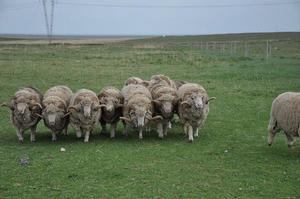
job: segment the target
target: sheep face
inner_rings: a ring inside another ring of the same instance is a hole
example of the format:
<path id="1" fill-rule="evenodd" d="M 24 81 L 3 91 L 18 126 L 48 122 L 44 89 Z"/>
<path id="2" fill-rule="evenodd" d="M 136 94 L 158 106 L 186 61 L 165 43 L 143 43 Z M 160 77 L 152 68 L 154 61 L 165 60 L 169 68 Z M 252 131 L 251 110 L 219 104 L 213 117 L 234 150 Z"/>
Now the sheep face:
<path id="1" fill-rule="evenodd" d="M 144 107 L 136 106 L 129 111 L 129 117 L 133 124 L 135 128 L 143 128 L 148 122 L 150 118 L 151 120 L 152 113 Z"/>
<path id="2" fill-rule="evenodd" d="M 32 116 L 36 117 L 35 116 L 34 113 L 37 113 L 39 109 L 42 106 L 38 103 L 33 102 L 35 101 L 30 101 L 26 99 L 21 97 L 22 98 L 18 98 L 13 101 L 12 102 L 10 106 L 12 111 L 13 111 L 13 114 L 19 121 L 28 122 L 32 121 Z"/>
<path id="3" fill-rule="evenodd" d="M 100 99 L 101 106 L 105 107 L 104 108 L 104 111 L 108 113 L 109 114 L 114 114 L 116 108 L 121 107 L 120 103 L 119 102 L 116 98 L 112 97 L 104 97 Z"/>
<path id="4" fill-rule="evenodd" d="M 100 105 L 98 104 L 93 103 L 89 98 L 85 99 L 84 99 L 79 103 L 75 106 L 70 107 L 69 110 L 70 108 L 80 113 L 84 116 L 85 119 L 89 119 L 93 116 L 97 115 L 98 112 L 100 108 Z"/>
<path id="5" fill-rule="evenodd" d="M 173 101 L 167 100 L 155 100 L 154 102 L 156 107 L 161 114 L 164 118 L 171 118 L 173 117 L 174 103 Z"/>
<path id="6" fill-rule="evenodd" d="M 198 93 L 193 93 L 187 97 L 184 101 L 184 102 L 181 103 L 185 104 L 183 103 L 187 104 L 192 107 L 196 109 L 203 109 L 204 107 L 208 102 L 208 100 L 202 95 Z"/>
<path id="7" fill-rule="evenodd" d="M 51 104 L 46 107 L 45 108 L 43 112 L 43 118 L 48 125 L 52 127 L 56 126 L 57 125 L 63 125 L 65 121 L 65 113 L 64 109 L 62 109 L 52 104 Z"/>

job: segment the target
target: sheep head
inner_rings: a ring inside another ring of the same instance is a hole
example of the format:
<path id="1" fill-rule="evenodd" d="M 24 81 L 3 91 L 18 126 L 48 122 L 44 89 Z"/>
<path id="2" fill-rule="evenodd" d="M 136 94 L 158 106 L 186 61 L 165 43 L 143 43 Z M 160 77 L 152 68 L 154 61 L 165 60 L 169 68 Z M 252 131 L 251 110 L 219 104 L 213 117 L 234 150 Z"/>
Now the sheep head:
<path id="1" fill-rule="evenodd" d="M 97 112 L 98 112 L 101 107 L 101 105 L 92 101 L 88 98 L 84 98 L 81 102 L 74 106 L 70 106 L 68 109 L 68 112 L 72 112 L 73 111 L 78 112 L 82 112 L 84 117 L 86 118 L 90 118 Z"/>

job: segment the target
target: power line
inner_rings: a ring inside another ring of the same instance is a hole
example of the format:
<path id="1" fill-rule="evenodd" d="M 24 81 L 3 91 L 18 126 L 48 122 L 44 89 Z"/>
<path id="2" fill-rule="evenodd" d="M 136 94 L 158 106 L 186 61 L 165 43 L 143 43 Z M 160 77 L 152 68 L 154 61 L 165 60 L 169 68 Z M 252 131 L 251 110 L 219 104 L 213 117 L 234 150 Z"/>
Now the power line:
<path id="1" fill-rule="evenodd" d="M 165 5 L 167 4 L 157 5 L 159 4 L 154 5 L 130 4 L 117 4 L 97 3 L 83 3 L 77 2 L 63 1 L 59 1 L 57 0 L 56 3 L 59 4 L 64 5 L 85 6 L 93 6 L 104 7 L 125 8 L 209 8 L 230 7 L 249 7 L 266 6 L 287 5 L 296 4 L 300 4 L 300 1 L 279 2 L 275 2 L 269 3 L 268 2 L 262 3 L 256 3 L 236 4 L 227 4 L 215 5 L 211 4 L 195 5 Z"/>
<path id="2" fill-rule="evenodd" d="M 47 0 L 42 0 L 43 6 L 44 15 L 45 19 L 46 30 L 49 43 L 50 45 L 52 42 L 53 25 L 54 13 L 54 0 L 51 0 L 51 9 L 50 22 L 50 26 L 49 23 L 47 8 Z"/>

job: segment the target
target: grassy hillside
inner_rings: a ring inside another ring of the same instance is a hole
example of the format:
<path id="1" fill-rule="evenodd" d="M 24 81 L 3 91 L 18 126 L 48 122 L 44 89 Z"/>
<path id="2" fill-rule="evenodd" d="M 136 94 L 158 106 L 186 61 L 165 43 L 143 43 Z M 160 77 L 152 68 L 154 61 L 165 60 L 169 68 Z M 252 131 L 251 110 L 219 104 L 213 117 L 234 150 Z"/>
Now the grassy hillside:
<path id="1" fill-rule="evenodd" d="M 51 46 L 37 45 L 0 45 L 0 101 L 7 101 L 19 87 L 32 84 L 44 92 L 51 86 L 62 84 L 68 85 L 74 91 L 81 88 L 88 88 L 98 92 L 105 86 L 111 85 L 122 89 L 123 82 L 130 76 L 137 76 L 147 79 L 154 74 L 164 74 L 174 78 L 202 84 L 207 90 L 210 96 L 216 96 L 217 100 L 211 103 L 209 116 L 198 138 L 191 145 L 183 135 L 181 125 L 176 121 L 167 138 L 159 140 L 154 129 L 139 141 L 136 131 L 132 131 L 127 139 L 121 135 L 122 125 L 118 126 L 117 137 L 113 140 L 104 135 L 99 135 L 100 127 L 90 138 L 90 142 L 86 144 L 76 138 L 74 129 L 70 128 L 70 136 L 60 136 L 57 142 L 51 142 L 51 134 L 41 121 L 38 127 L 37 143 L 29 143 L 29 133 L 25 134 L 25 144 L 18 144 L 14 128 L 9 120 L 9 110 L 0 108 L 0 198 L 184 198 L 299 198 L 300 170 L 300 143 L 296 142 L 293 148 L 288 148 L 283 133 L 278 134 L 272 147 L 267 147 L 267 128 L 271 103 L 278 94 L 287 91 L 300 91 L 300 47 L 298 37 L 290 34 L 291 41 L 282 43 L 279 51 L 267 60 L 262 56 L 243 57 L 238 54 L 231 56 L 227 54 L 222 55 L 212 52 L 199 51 L 196 47 L 182 46 L 181 41 L 193 44 L 195 40 L 202 41 L 201 37 L 170 37 L 123 42 L 119 44 L 91 45 L 55 45 Z M 20 166 L 19 159 L 23 157 L 28 157 L 30 162 L 28 166 Z M 165 46 L 164 42 L 176 42 L 171 46 Z M 216 36 L 208 40 L 219 40 L 221 36 Z M 286 33 L 277 36 L 286 39 Z M 232 35 L 229 40 L 240 39 Z M 253 45 L 253 52 L 260 47 Z M 60 152 L 61 147 L 65 148 L 67 152 Z M 257 35 L 248 35 L 252 40 Z"/>

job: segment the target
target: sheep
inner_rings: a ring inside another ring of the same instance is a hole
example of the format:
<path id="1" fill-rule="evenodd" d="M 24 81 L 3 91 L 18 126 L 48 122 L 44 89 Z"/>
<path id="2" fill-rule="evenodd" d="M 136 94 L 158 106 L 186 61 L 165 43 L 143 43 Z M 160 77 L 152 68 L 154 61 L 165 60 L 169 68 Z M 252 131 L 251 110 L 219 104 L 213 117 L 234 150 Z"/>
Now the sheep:
<path id="1" fill-rule="evenodd" d="M 152 99 L 151 94 L 147 88 L 141 85 L 138 85 L 130 84 L 126 86 L 121 90 L 121 93 L 124 99 L 123 112 L 123 116 L 119 118 L 124 121 L 123 122 L 124 126 L 124 130 L 123 134 L 127 136 L 128 132 L 128 124 L 133 127 L 138 129 L 139 133 L 139 138 L 142 139 L 143 137 L 143 128 L 147 125 L 149 121 L 161 119 L 163 117 L 159 116 L 152 117 L 153 110 Z"/>
<path id="2" fill-rule="evenodd" d="M 54 86 L 45 92 L 43 102 L 42 100 L 43 110 L 42 115 L 39 115 L 44 121 L 45 126 L 49 128 L 52 132 L 52 141 L 56 141 L 57 139 L 57 134 L 63 131 L 63 129 L 66 136 L 69 122 L 69 117 L 67 111 L 70 101 L 71 98 L 73 94 L 69 87 L 63 86 Z"/>
<path id="3" fill-rule="evenodd" d="M 88 142 L 89 140 L 89 136 L 91 132 L 94 128 L 96 124 L 99 120 L 101 116 L 101 107 L 102 107 L 99 102 L 99 100 L 97 96 L 93 91 L 85 89 L 81 89 L 75 93 L 72 97 L 70 101 L 70 106 L 68 107 L 68 111 L 70 114 L 70 122 L 74 127 L 76 131 L 76 135 L 79 139 L 80 138 L 82 137 L 82 133 L 84 133 L 84 142 Z"/>
<path id="4" fill-rule="evenodd" d="M 160 115 L 164 118 L 163 119 L 158 121 L 157 123 L 157 127 L 158 137 L 162 138 L 167 135 L 167 130 L 171 123 L 170 122 L 173 117 L 174 111 L 177 106 L 177 97 L 176 90 L 177 92 L 176 86 L 172 80 L 171 81 L 169 77 L 162 75 L 153 75 L 150 80 L 149 87 L 148 87 L 151 93 L 153 99 L 154 105 L 154 115 Z"/>
<path id="5" fill-rule="evenodd" d="M 209 112 L 209 101 L 217 98 L 214 97 L 209 98 L 207 93 L 205 89 L 201 85 L 192 83 L 187 83 L 178 88 L 177 92 L 178 100 L 178 114 L 184 128 L 184 133 L 188 135 L 188 139 L 191 143 L 195 137 L 193 136 L 198 137 L 198 131 L 201 127 L 205 121 Z"/>
<path id="6" fill-rule="evenodd" d="M 102 128 L 102 133 L 106 133 L 106 123 L 112 124 L 111 125 L 110 137 L 113 138 L 115 137 L 115 133 L 117 124 L 119 120 L 119 118 L 122 114 L 123 98 L 120 91 L 116 88 L 112 87 L 106 87 L 102 89 L 98 95 L 98 99 L 99 99 L 101 105 L 105 107 L 102 108 L 102 114 L 100 120 L 100 121 Z"/>
<path id="7" fill-rule="evenodd" d="M 37 89 L 33 87 L 25 87 L 19 89 L 14 95 L 9 103 L 2 103 L 0 106 L 6 106 L 11 109 L 11 120 L 13 124 L 17 130 L 17 135 L 19 142 L 23 143 L 24 139 L 24 131 L 30 128 L 31 132 L 30 139 L 32 143 L 36 141 L 35 135 L 36 137 L 36 131 L 37 125 L 41 118 L 37 114 L 42 114 L 42 108 L 41 104 L 43 97 L 41 93 Z"/>
<path id="8" fill-rule="evenodd" d="M 142 85 L 146 87 L 148 87 L 149 83 L 149 81 L 144 80 L 138 77 L 130 77 L 124 82 L 124 86 L 130 85 L 131 84 L 135 84 Z"/>
<path id="9" fill-rule="evenodd" d="M 277 96 L 273 101 L 270 113 L 270 118 L 268 128 L 269 134 L 268 139 L 268 143 L 270 147 L 273 142 L 275 136 L 278 131 L 283 130 L 286 136 L 288 143 L 288 147 L 292 147 L 295 141 L 294 137 L 299 137 L 300 133 L 300 92 L 286 92 Z"/>

